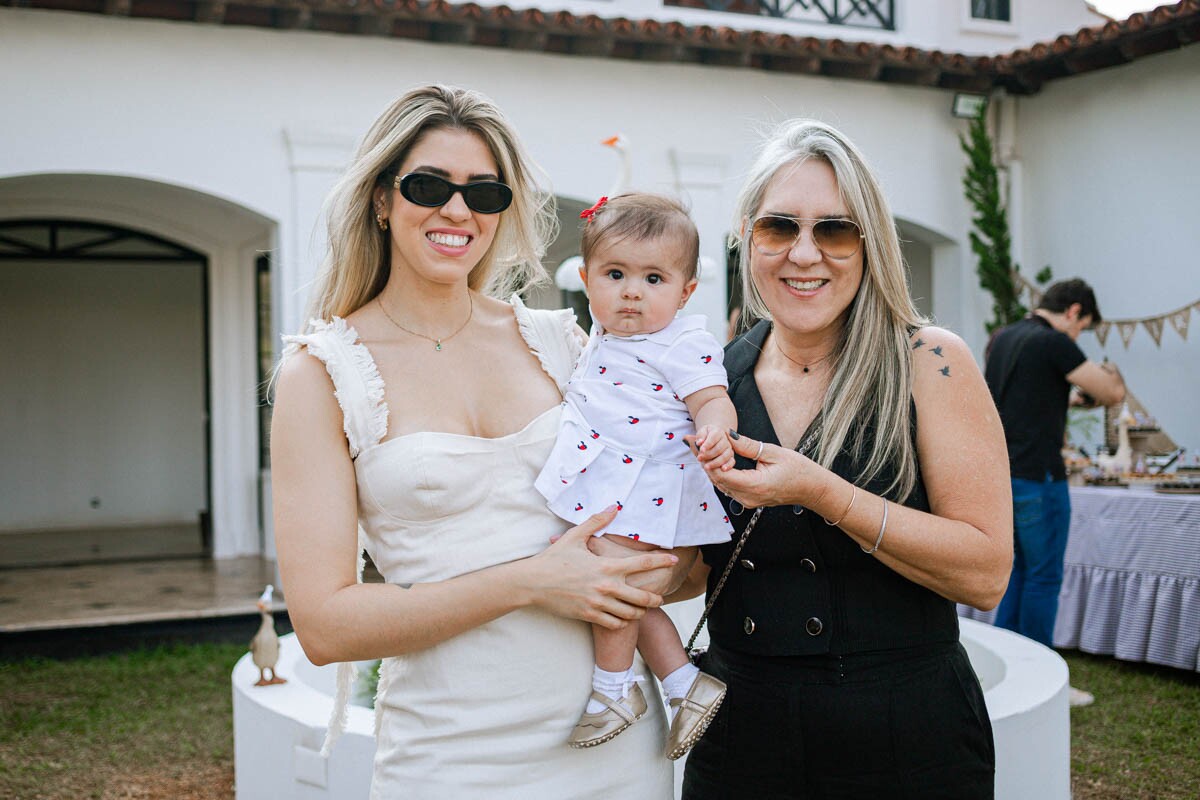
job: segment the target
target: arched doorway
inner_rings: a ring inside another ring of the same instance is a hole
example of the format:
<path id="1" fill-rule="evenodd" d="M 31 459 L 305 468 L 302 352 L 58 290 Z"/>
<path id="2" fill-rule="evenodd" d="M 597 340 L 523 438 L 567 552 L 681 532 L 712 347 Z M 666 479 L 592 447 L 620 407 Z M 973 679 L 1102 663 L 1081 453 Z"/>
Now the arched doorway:
<path id="1" fill-rule="evenodd" d="M 8 536 L 19 530 L 32 533 L 147 528 L 146 545 L 114 550 L 115 539 L 85 545 L 93 558 L 157 557 L 201 553 L 217 558 L 274 553 L 260 514 L 263 455 L 259 388 L 273 352 L 271 256 L 277 234 L 274 222 L 248 208 L 194 189 L 122 175 L 45 174 L 0 179 L 1 266 L 8 282 L 0 291 L 0 324 L 23 344 L 0 354 L 3 391 L 22 393 L 28 408 L 14 419 L 4 398 L 4 437 L 24 437 L 22 462 L 39 457 L 38 481 L 24 480 L 27 493 L 45 492 L 40 504 L 26 496 L 19 507 L 0 497 L 0 558 L 17 540 Z M 42 553 L 34 562 L 85 560 L 89 555 Z M 59 461 L 34 449 L 42 442 L 59 451 Z M 10 331 L 19 316 L 27 333 Z M 175 536 L 160 532 L 178 525 Z M 21 284 L 20 296 L 7 290 Z"/>
<path id="2" fill-rule="evenodd" d="M 0 328 L 3 341 L 0 392 L 0 446 L 6 457 L 0 462 L 1 566 L 12 566 L 205 554 L 211 550 L 206 314 L 207 259 L 199 252 L 144 232 L 111 225 L 64 219 L 0 220 Z"/>

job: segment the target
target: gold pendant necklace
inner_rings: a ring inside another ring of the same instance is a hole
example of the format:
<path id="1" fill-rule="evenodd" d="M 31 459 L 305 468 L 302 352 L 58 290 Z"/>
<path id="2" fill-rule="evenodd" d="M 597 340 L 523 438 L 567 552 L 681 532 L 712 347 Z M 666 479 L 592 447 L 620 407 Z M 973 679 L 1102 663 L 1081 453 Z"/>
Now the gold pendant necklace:
<path id="1" fill-rule="evenodd" d="M 389 321 L 403 332 L 434 342 L 434 349 L 440 352 L 443 348 L 443 342 L 448 341 L 467 327 L 473 316 L 473 298 L 468 291 L 468 299 L 470 304 L 468 316 L 466 320 L 460 327 L 450 334 L 446 336 L 438 338 L 432 337 L 407 328 L 396 321 L 388 312 L 378 294 L 376 300 L 382 312 Z"/>

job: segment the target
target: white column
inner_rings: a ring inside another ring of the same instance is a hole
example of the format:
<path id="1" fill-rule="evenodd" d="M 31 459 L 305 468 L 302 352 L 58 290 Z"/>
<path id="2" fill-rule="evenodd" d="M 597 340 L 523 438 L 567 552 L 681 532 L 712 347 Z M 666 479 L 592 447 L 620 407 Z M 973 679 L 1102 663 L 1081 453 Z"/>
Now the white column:
<path id="1" fill-rule="evenodd" d="M 253 242 L 233 243 L 210 251 L 209 294 L 210 316 L 209 322 L 211 442 L 213 558 L 227 558 L 261 553 L 258 499 L 257 351 L 255 293 L 255 258 L 265 242 L 257 237 Z"/>

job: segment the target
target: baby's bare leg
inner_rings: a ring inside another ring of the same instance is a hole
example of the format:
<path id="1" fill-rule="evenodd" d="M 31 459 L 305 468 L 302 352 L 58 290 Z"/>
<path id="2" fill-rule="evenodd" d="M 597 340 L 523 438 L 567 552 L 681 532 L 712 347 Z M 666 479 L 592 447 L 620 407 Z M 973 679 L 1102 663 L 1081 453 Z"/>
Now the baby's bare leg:
<path id="1" fill-rule="evenodd" d="M 623 671 L 632 667 L 634 655 L 638 643 L 640 626 L 639 621 L 629 621 L 622 628 L 615 630 L 596 625 L 591 626 L 595 653 L 595 663 L 600 669 L 611 672 Z"/>
<path id="2" fill-rule="evenodd" d="M 632 667 L 634 654 L 639 641 L 640 622 L 635 621 L 628 623 L 620 629 L 614 630 L 595 625 L 592 626 L 596 665 L 603 670 L 611 672 L 623 671 Z M 624 552 L 631 556 L 647 551 L 659 549 L 653 545 L 643 543 L 621 536 L 606 534 L 605 538 L 624 547 Z"/>
<path id="3" fill-rule="evenodd" d="M 640 624 L 640 632 L 637 647 L 649 667 L 660 681 L 690 662 L 674 623 L 662 609 L 649 609 Z M 681 560 L 694 558 L 695 547 L 680 547 L 672 550 Z"/>
<path id="4" fill-rule="evenodd" d="M 636 645 L 653 674 L 661 680 L 689 662 L 678 632 L 673 622 L 662 609 L 650 609 L 639 623 L 640 632 Z"/>
<path id="5" fill-rule="evenodd" d="M 707 729 L 724 697 L 726 688 L 723 682 L 702 672 L 690 662 L 674 623 L 662 609 L 648 609 L 642 620 L 617 631 L 606 630 L 593 626 L 597 667 L 593 677 L 594 693 L 585 710 L 585 714 L 572 739 L 571 746 L 588 746 L 577 742 L 590 734 L 595 725 L 592 720 L 605 706 L 595 699 L 597 693 L 615 700 L 618 687 L 623 690 L 630 680 L 634 648 L 640 651 L 647 665 L 662 684 L 670 704 L 667 755 L 672 761 L 685 754 Z M 623 545 L 630 554 L 658 548 L 622 537 L 606 535 L 609 540 Z M 692 559 L 694 548 L 675 548 L 674 552 L 682 559 Z M 630 630 L 638 632 L 631 645 L 625 634 Z M 600 670 L 615 672 L 625 671 L 625 675 L 603 675 Z M 606 738 L 620 733 L 622 727 Z M 611 659 L 607 668 L 603 659 Z"/>
<path id="6" fill-rule="evenodd" d="M 632 665 L 634 649 L 640 651 L 650 669 L 661 680 L 689 661 L 674 623 L 662 609 L 648 609 L 645 617 L 639 622 L 631 623 L 616 631 L 593 626 L 596 663 L 601 669 L 612 671 L 627 669 Z M 605 535 L 606 539 L 623 546 L 630 555 L 659 548 L 650 544 L 615 535 Z M 691 558 L 694 548 L 678 548 L 673 551 L 681 558 Z"/>

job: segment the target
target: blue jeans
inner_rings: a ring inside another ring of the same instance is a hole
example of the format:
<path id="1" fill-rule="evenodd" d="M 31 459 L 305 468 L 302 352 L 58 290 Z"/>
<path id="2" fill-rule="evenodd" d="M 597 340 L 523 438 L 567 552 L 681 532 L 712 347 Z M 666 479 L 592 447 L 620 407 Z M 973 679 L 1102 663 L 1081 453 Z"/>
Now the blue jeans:
<path id="1" fill-rule="evenodd" d="M 1013 477 L 1011 481 L 1014 506 L 1014 564 L 1007 590 L 997 610 L 995 625 L 1016 632 L 1050 647 L 1053 643 L 1053 633 L 1063 575 L 1063 564 L 1070 523 L 1070 499 L 1066 481 L 1046 480 L 1041 482 Z"/>

